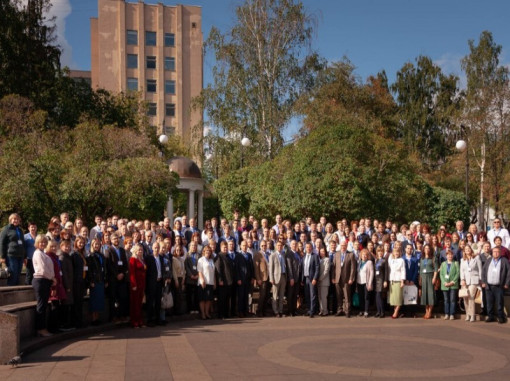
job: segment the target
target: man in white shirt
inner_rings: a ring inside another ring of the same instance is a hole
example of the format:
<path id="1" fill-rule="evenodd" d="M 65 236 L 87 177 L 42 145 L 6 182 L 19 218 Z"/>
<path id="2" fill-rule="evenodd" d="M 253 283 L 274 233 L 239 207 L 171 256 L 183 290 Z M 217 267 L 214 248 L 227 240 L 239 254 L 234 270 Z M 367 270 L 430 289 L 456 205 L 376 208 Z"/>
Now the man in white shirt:
<path id="1" fill-rule="evenodd" d="M 491 244 L 492 248 L 493 247 L 495 246 L 494 239 L 495 238 L 499 236 L 502 240 L 502 244 L 505 248 L 510 249 L 510 237 L 509 233 L 507 229 L 501 227 L 501 222 L 500 218 L 495 218 L 493 221 L 493 225 L 492 229 L 488 231 L 487 236 L 488 239 Z"/>

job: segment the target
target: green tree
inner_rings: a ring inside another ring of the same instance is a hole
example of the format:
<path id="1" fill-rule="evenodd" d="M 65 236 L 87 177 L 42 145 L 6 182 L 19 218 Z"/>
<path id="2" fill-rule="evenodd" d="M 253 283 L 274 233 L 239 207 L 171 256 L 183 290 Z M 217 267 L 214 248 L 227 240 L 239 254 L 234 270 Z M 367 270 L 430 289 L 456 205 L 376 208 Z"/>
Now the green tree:
<path id="1" fill-rule="evenodd" d="M 421 158 L 424 168 L 428 170 L 435 169 L 446 161 L 446 157 L 451 154 L 455 139 L 454 117 L 460 106 L 460 99 L 458 95 L 457 76 L 443 74 L 439 66 L 435 65 L 429 57 L 419 56 L 416 60 L 416 65 L 410 62 L 406 63 L 397 73 L 396 82 L 390 87 L 396 96 L 396 100 L 399 111 L 399 119 L 398 132 L 405 145 L 409 147 Z"/>
<path id="2" fill-rule="evenodd" d="M 479 183 L 480 195 L 479 203 L 480 207 L 479 220 L 482 227 L 485 223 L 483 214 L 485 199 L 491 200 L 497 216 L 501 216 L 503 208 L 501 202 L 503 195 L 505 175 L 507 177 L 510 152 L 508 142 L 510 138 L 510 104 L 509 69 L 500 64 L 499 58 L 502 50 L 501 45 L 496 44 L 490 31 L 481 32 L 477 46 L 473 40 L 469 41 L 470 53 L 462 59 L 461 63 L 467 77 L 466 104 L 459 121 L 464 125 L 471 157 L 480 169 L 479 181 L 472 176 L 473 184 Z M 485 181 L 485 174 L 488 178 L 488 182 Z M 489 197 L 485 196 L 488 191 Z"/>
<path id="3" fill-rule="evenodd" d="M 292 0 L 245 0 L 236 10 L 236 23 L 223 35 L 218 29 L 213 27 L 205 46 L 214 53 L 216 64 L 213 69 L 214 83 L 205 88 L 195 103 L 206 111 L 217 136 L 230 139 L 237 145 L 242 136 L 247 136 L 254 142 L 244 157 L 248 160 L 255 162 L 261 158 L 270 158 L 275 156 L 283 145 L 282 131 L 294 114 L 294 104 L 301 93 L 312 85 L 316 72 L 322 67 L 319 58 L 310 48 L 315 18 L 306 13 L 301 2 Z M 216 147 L 222 141 L 208 144 Z M 240 155 L 233 158 L 240 163 Z"/>

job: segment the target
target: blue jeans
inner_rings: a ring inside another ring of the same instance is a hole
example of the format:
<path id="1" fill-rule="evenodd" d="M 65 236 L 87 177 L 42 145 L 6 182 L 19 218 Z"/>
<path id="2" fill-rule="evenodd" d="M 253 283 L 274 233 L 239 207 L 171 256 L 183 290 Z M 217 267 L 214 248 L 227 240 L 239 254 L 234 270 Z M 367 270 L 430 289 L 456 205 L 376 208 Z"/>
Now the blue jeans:
<path id="1" fill-rule="evenodd" d="M 7 281 L 7 286 L 16 286 L 19 284 L 19 280 L 21 273 L 24 259 L 18 257 L 8 256 L 7 259 L 7 265 L 9 272 L 9 277 Z"/>
<path id="2" fill-rule="evenodd" d="M 489 285 L 485 288 L 487 297 L 487 316 L 490 318 L 494 318 L 496 313 L 498 318 L 505 319 L 504 306 L 504 288 L 500 286 Z"/>
<path id="3" fill-rule="evenodd" d="M 444 299 L 444 310 L 446 315 L 454 315 L 455 313 L 455 309 L 457 298 L 457 289 L 450 289 L 446 291 L 443 291 Z"/>

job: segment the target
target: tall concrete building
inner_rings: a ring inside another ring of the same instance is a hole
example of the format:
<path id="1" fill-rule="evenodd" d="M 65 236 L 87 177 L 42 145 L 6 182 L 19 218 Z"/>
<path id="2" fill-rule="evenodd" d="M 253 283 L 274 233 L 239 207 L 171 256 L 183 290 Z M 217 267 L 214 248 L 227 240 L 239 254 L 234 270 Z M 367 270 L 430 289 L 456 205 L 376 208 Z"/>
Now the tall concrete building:
<path id="1" fill-rule="evenodd" d="M 202 120 L 202 112 L 191 111 L 191 99 L 200 94 L 203 84 L 203 35 L 201 29 L 201 7 L 184 5 L 168 6 L 161 4 L 146 4 L 142 1 L 136 2 L 127 2 L 123 0 L 98 0 L 98 18 L 91 18 L 91 80 L 93 88 L 102 88 L 114 92 L 140 91 L 149 106 L 147 111 L 150 124 L 157 127 L 157 134 L 180 135 L 185 143 L 190 143 L 200 138 L 203 133 L 192 128 Z"/>

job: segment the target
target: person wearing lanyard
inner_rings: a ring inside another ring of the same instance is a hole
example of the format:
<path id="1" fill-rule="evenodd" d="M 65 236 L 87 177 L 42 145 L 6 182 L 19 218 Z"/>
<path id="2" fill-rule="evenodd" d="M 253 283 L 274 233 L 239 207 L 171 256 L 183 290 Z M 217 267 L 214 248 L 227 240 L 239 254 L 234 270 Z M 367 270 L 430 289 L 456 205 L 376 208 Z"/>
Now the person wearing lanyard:
<path id="1" fill-rule="evenodd" d="M 188 313 L 198 313 L 199 308 L 198 301 L 198 279 L 199 277 L 197 269 L 197 265 L 199 258 L 199 254 L 197 251 L 197 246 L 196 242 L 191 242 L 189 246 L 189 251 L 187 256 L 184 262 L 184 266 L 186 274 L 185 279 L 186 301 Z"/>
<path id="2" fill-rule="evenodd" d="M 454 259 L 454 255 L 451 249 L 447 249 L 446 254 L 446 261 L 441 264 L 440 272 L 441 286 L 442 292 L 443 290 L 444 300 L 445 320 L 454 320 L 455 309 L 457 293 L 459 286 L 460 271 L 458 263 Z"/>
<path id="3" fill-rule="evenodd" d="M 395 245 L 392 254 L 388 260 L 388 279 L 390 283 L 389 296 L 389 304 L 395 307 L 392 318 L 396 319 L 400 317 L 399 312 L 403 302 L 403 289 L 406 276 L 405 262 L 401 257 L 401 249 L 399 245 Z"/>
<path id="4" fill-rule="evenodd" d="M 316 289 L 319 276 L 320 264 L 318 256 L 313 254 L 312 245 L 309 241 L 305 247 L 305 255 L 302 261 L 302 268 L 301 272 L 302 276 L 302 283 L 305 288 L 305 302 L 308 306 L 308 314 L 310 318 L 313 318 L 317 307 L 317 289 Z"/>
<path id="5" fill-rule="evenodd" d="M 136 244 L 133 248 L 134 255 L 129 259 L 129 272 L 131 292 L 130 293 L 130 313 L 131 325 L 135 328 L 145 327 L 142 317 L 142 306 L 146 283 L 146 273 L 147 267 L 144 258 L 144 250 L 141 244 Z"/>
<path id="6" fill-rule="evenodd" d="M 269 252 L 267 252 L 267 242 L 263 240 L 259 242 L 260 251 L 255 252 L 253 258 L 254 264 L 254 268 L 256 283 L 259 289 L 259 298 L 257 310 L 257 316 L 261 317 L 265 316 L 265 310 L 267 298 L 269 290 L 269 279 L 268 272 L 269 256 Z"/>
<path id="7" fill-rule="evenodd" d="M 57 255 L 58 243 L 51 239 L 46 247 L 46 255 L 49 256 L 53 263 L 56 282 L 51 289 L 49 300 L 51 304 L 48 326 L 48 330 L 52 333 L 57 333 L 60 324 L 59 319 L 61 302 L 66 299 L 66 293 L 63 285 L 62 276 L 63 274 L 60 262 Z"/>
<path id="8" fill-rule="evenodd" d="M 36 325 L 37 335 L 43 337 L 51 336 L 52 334 L 47 329 L 46 309 L 49 301 L 50 292 L 52 285 L 56 285 L 56 282 L 53 263 L 51 259 L 44 251 L 47 245 L 48 241 L 45 235 L 39 234 L 35 240 L 35 245 L 36 249 L 33 256 L 34 276 L 32 283 L 37 301 L 35 321 Z"/>
<path id="9" fill-rule="evenodd" d="M 91 252 L 87 259 L 87 265 L 88 269 L 87 274 L 90 290 L 90 297 L 89 301 L 90 305 L 90 310 L 92 317 L 91 325 L 100 325 L 99 314 L 100 312 L 104 311 L 105 305 L 105 288 L 107 277 L 107 271 L 106 260 L 102 254 L 100 253 L 101 243 L 100 239 L 96 238 L 91 241 Z"/>
<path id="10" fill-rule="evenodd" d="M 233 277 L 234 276 L 233 269 L 233 260 L 229 259 L 228 254 L 228 246 L 227 241 L 222 241 L 220 244 L 220 252 L 216 258 L 215 262 L 215 266 L 218 288 L 218 318 L 222 319 L 229 318 L 232 312 L 230 309 L 231 306 Z M 259 309 L 264 307 L 259 305 Z"/>
<path id="11" fill-rule="evenodd" d="M 414 254 L 412 245 L 407 244 L 404 249 L 405 254 L 403 258 L 405 262 L 406 266 L 406 276 L 405 285 L 410 286 L 415 286 L 418 284 L 419 266 L 419 261 Z M 415 317 L 416 315 L 416 305 L 403 305 L 403 312 L 406 316 Z"/>
<path id="12" fill-rule="evenodd" d="M 275 252 L 274 250 L 269 258 L 269 263 L 268 267 L 269 277 L 272 287 L 272 306 L 274 315 L 281 318 L 283 315 L 283 302 L 287 280 L 287 268 L 285 259 L 283 253 L 283 245 L 280 239 L 276 244 Z"/>
<path id="13" fill-rule="evenodd" d="M 287 269 L 287 298 L 288 316 L 296 316 L 298 296 L 299 292 L 300 282 L 300 277 L 299 273 L 300 267 L 300 256 L 297 250 L 298 245 L 296 240 L 291 240 L 290 245 L 285 253 L 285 261 Z"/>
<path id="14" fill-rule="evenodd" d="M 357 288 L 359 296 L 360 304 L 360 309 L 359 316 L 363 316 L 367 319 L 369 315 L 368 313 L 369 307 L 370 293 L 373 289 L 374 271 L 373 262 L 369 259 L 371 256 L 368 249 L 362 249 L 360 253 L 360 261 L 358 265 L 357 278 Z"/>
<path id="15" fill-rule="evenodd" d="M 384 304 L 383 293 L 387 287 L 387 273 L 386 269 L 387 265 L 386 259 L 384 257 L 384 250 L 382 246 L 378 246 L 376 249 L 375 274 L 375 282 L 376 304 L 377 312 L 375 316 L 377 318 L 384 318 L 385 313 L 384 310 Z"/>
<path id="16" fill-rule="evenodd" d="M 466 245 L 464 249 L 463 256 L 460 267 L 461 285 L 462 287 L 467 289 L 468 293 L 468 297 L 464 297 L 464 303 L 466 311 L 466 321 L 475 322 L 475 297 L 478 287 L 481 283 L 482 263 L 479 255 L 476 255 L 470 245 Z"/>
<path id="17" fill-rule="evenodd" d="M 350 318 L 351 304 L 352 296 L 351 289 L 351 285 L 353 285 L 356 280 L 356 271 L 357 263 L 354 254 L 350 252 L 347 252 L 347 243 L 344 241 L 340 246 L 340 251 L 335 252 L 334 263 L 334 276 L 332 280 L 335 285 L 337 300 L 337 309 L 336 316 L 339 316 L 344 313 L 347 318 Z"/>
<path id="18" fill-rule="evenodd" d="M 144 259 L 147 266 L 146 275 L 146 285 L 145 290 L 147 314 L 147 326 L 153 327 L 157 324 L 161 325 L 165 324 L 160 320 L 161 302 L 164 281 L 163 278 L 163 273 L 164 269 L 161 256 L 160 255 L 160 247 L 158 242 L 155 242 L 151 247 L 152 255 L 146 255 Z"/>
<path id="19" fill-rule="evenodd" d="M 483 268 L 482 277 L 482 287 L 486 290 L 487 306 L 487 313 L 486 322 L 495 322 L 495 309 L 497 310 L 498 318 L 498 322 L 501 324 L 506 323 L 507 319 L 504 312 L 504 293 L 510 286 L 510 266 L 508 260 L 505 258 L 501 257 L 501 253 L 499 248 L 496 247 L 492 249 L 492 258 L 487 260 Z"/>
<path id="20" fill-rule="evenodd" d="M 25 248 L 24 235 L 20 226 L 21 220 L 18 214 L 13 213 L 9 217 L 9 224 L 5 226 L 0 234 L 0 264 L 5 263 L 8 269 L 9 275 L 7 282 L 7 286 L 17 286 L 18 284 L 26 254 Z"/>
<path id="21" fill-rule="evenodd" d="M 198 282 L 199 284 L 199 304 L 202 320 L 207 319 L 211 319 L 212 302 L 214 298 L 214 294 L 213 292 L 216 287 L 215 271 L 215 267 L 212 255 L 212 251 L 209 246 L 205 246 L 202 252 L 202 255 L 197 264 L 197 269 L 199 276 Z"/>
<path id="22" fill-rule="evenodd" d="M 419 268 L 420 270 L 419 282 L 420 288 L 419 292 L 420 300 L 420 304 L 425 307 L 425 311 L 424 319 L 430 319 L 432 316 L 432 310 L 435 303 L 435 296 L 434 285 L 436 281 L 438 268 L 436 259 L 430 245 L 426 244 L 423 248 L 423 254 L 421 259 Z"/>
<path id="23" fill-rule="evenodd" d="M 124 248 L 120 247 L 120 238 L 119 233 L 115 233 L 110 236 L 111 244 L 107 250 L 105 256 L 108 279 L 109 312 L 108 317 L 109 321 L 118 322 L 128 322 L 129 310 L 128 306 L 129 302 L 128 265 L 126 253 Z"/>

